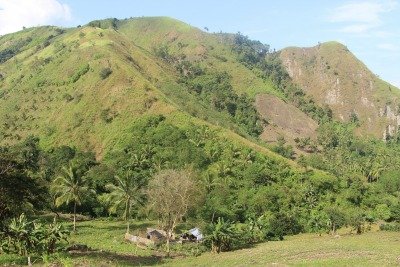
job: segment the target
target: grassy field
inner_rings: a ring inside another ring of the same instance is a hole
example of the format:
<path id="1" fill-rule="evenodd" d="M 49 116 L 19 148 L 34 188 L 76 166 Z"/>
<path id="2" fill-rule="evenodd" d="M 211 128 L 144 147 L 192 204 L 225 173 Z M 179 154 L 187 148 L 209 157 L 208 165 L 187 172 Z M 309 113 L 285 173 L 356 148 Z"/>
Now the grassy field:
<path id="1" fill-rule="evenodd" d="M 177 261 L 173 261 L 168 263 L 178 266 L 263 266 L 267 265 L 282 266 L 389 266 L 400 265 L 400 234 L 396 233 L 382 232 L 370 232 L 359 236 L 353 235 L 343 236 L 339 238 L 335 238 L 327 235 L 321 237 L 311 234 L 305 234 L 289 237 L 282 241 L 269 242 L 260 244 L 252 248 L 231 252 L 222 253 L 218 255 L 207 253 L 195 258 L 187 258 Z"/>
<path id="2" fill-rule="evenodd" d="M 281 266 L 392 266 L 400 264 L 400 234 L 391 232 L 370 232 L 360 235 L 343 234 L 339 239 L 328 235 L 319 236 L 314 234 L 304 234 L 288 237 L 283 241 L 278 241 L 263 243 L 250 248 L 217 254 L 207 252 L 198 257 L 186 256 L 176 252 L 172 258 L 166 258 L 164 252 L 155 250 L 138 248 L 134 245 L 127 243 L 123 240 L 126 225 L 122 222 L 104 221 L 87 221 L 78 223 L 78 233 L 71 236 L 70 243 L 85 244 L 92 249 L 88 252 L 65 253 L 57 254 L 44 260 L 36 259 L 36 265 L 69 266 L 151 266 L 155 265 L 170 266 L 264 266 L 268 265 Z M 16 256 L 0 255 L 0 265 L 16 265 L 25 263 L 25 259 Z M 131 232 L 135 234 L 144 231 L 146 227 L 153 226 L 155 223 L 148 222 L 144 223 L 132 223 Z"/>

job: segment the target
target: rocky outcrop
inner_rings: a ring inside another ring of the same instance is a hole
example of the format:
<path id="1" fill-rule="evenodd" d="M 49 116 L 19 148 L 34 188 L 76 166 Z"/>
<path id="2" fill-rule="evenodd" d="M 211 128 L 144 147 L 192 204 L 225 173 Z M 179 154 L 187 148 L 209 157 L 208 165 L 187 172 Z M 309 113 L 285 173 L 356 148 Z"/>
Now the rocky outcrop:
<path id="1" fill-rule="evenodd" d="M 358 117 L 360 126 L 357 130 L 359 134 L 372 135 L 379 137 L 395 134 L 400 124 L 399 109 L 400 90 L 389 84 L 381 80 L 375 75 L 343 45 L 336 42 L 328 42 L 309 48 L 299 48 L 293 47 L 282 50 L 280 54 L 282 62 L 291 78 L 298 85 L 321 106 L 327 105 L 332 109 L 334 117 L 338 120 L 345 122 L 349 121 L 355 115 Z"/>

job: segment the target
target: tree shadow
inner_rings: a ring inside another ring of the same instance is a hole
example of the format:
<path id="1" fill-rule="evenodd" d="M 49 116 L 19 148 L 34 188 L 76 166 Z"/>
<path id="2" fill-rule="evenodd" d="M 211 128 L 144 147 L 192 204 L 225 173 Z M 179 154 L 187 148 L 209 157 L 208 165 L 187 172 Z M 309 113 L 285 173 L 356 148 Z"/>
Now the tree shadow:
<path id="1" fill-rule="evenodd" d="M 116 264 L 121 265 L 130 265 L 134 266 L 149 265 L 158 265 L 162 263 L 165 255 L 159 254 L 144 256 L 136 255 L 122 254 L 114 252 L 95 250 L 97 251 L 75 252 L 70 252 L 70 256 L 75 259 L 84 258 L 88 258 L 94 260 L 99 260 L 104 262 Z"/>
<path id="2" fill-rule="evenodd" d="M 126 225 L 124 222 L 123 224 L 115 225 L 98 225 L 94 224 L 90 225 L 90 224 L 81 225 L 77 225 L 77 228 L 80 229 L 88 229 L 107 230 L 126 230 Z M 146 222 L 138 225 L 134 224 L 131 224 L 130 226 L 130 230 L 133 231 L 138 230 L 145 229 L 149 227 L 153 227 L 155 226 L 154 223 Z"/>

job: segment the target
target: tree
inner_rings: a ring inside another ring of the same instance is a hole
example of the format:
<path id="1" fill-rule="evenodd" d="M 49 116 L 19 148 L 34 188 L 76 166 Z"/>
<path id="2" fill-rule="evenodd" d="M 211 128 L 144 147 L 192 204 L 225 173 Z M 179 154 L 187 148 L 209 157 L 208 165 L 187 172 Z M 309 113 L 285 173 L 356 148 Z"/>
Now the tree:
<path id="1" fill-rule="evenodd" d="M 355 230 L 357 234 L 361 234 L 364 230 L 364 225 L 366 221 L 366 217 L 363 211 L 358 209 L 359 208 L 353 208 L 348 210 L 348 216 L 347 220 L 349 225 L 350 226 Z"/>
<path id="2" fill-rule="evenodd" d="M 190 208 L 194 206 L 196 198 L 196 184 L 192 176 L 192 172 L 188 170 L 164 170 L 155 175 L 151 181 L 150 181 L 147 193 L 149 200 L 149 204 L 152 210 L 158 215 L 163 227 L 167 234 L 167 252 L 169 256 L 169 244 L 174 230 L 177 224 L 186 214 Z"/>
<path id="3" fill-rule="evenodd" d="M 47 192 L 44 181 L 38 175 L 40 151 L 38 147 L 38 139 L 33 137 L 28 137 L 23 143 L 12 146 L 0 147 L 0 226 L 8 219 L 24 211 L 30 211 L 34 208 L 37 209 L 43 206 L 47 196 Z"/>
<path id="4" fill-rule="evenodd" d="M 107 197 L 108 202 L 112 202 L 113 203 L 110 208 L 110 212 L 115 213 L 122 205 L 124 208 L 123 218 L 127 223 L 127 233 L 129 233 L 129 220 L 131 216 L 131 211 L 132 207 L 136 204 L 141 204 L 143 198 L 142 189 L 144 185 L 144 180 L 137 174 L 130 170 L 128 170 L 121 176 L 115 176 L 115 179 L 118 185 L 112 184 L 107 184 L 106 189 L 111 192 Z"/>
<path id="5" fill-rule="evenodd" d="M 73 203 L 73 231 L 76 232 L 76 209 L 77 205 L 81 205 L 81 202 L 84 195 L 85 194 L 92 191 L 86 184 L 86 180 L 84 175 L 80 174 L 77 167 L 71 164 L 67 167 L 63 167 L 61 171 L 61 175 L 56 178 L 53 183 L 53 189 L 56 194 L 56 198 L 55 203 L 57 207 L 58 207 L 65 203 L 66 204 Z"/>
<path id="6" fill-rule="evenodd" d="M 320 237 L 321 236 L 323 232 L 327 232 L 329 230 L 330 226 L 330 219 L 326 213 L 322 210 L 317 209 L 313 209 L 310 213 L 310 218 L 308 223 L 309 225 L 309 229 L 313 232 L 318 233 Z"/>
<path id="7" fill-rule="evenodd" d="M 345 225 L 346 221 L 346 218 L 344 212 L 337 206 L 327 206 L 324 211 L 327 215 L 329 220 L 328 223 L 331 229 L 333 235 L 336 234 L 337 229 Z"/>

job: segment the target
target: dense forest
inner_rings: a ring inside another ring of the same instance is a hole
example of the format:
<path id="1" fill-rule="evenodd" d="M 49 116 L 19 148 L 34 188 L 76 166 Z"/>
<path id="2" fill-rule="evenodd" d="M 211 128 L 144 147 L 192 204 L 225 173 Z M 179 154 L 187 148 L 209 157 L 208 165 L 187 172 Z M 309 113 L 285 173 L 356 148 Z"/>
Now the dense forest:
<path id="1" fill-rule="evenodd" d="M 1 205 L 2 227 L 6 227 L 9 219 L 22 213 L 33 215 L 40 211 L 73 212 L 98 217 L 124 215 L 127 221 L 131 218 L 142 219 L 158 218 L 157 212 L 148 208 L 148 199 L 152 197 L 152 191 L 145 190 L 160 170 L 192 170 L 194 192 L 190 196 L 191 207 L 181 219 L 198 223 L 211 231 L 220 224 L 232 232 L 230 241 L 221 245 L 220 251 L 255 242 L 266 240 L 281 239 L 285 236 L 302 232 L 334 232 L 339 228 L 347 225 L 353 227 L 356 233 L 361 234 L 373 223 L 379 221 L 400 223 L 400 205 L 399 201 L 400 177 L 397 173 L 399 146 L 395 138 L 386 142 L 374 140 L 363 141 L 352 134 L 350 127 L 336 123 L 327 123 L 320 126 L 318 142 L 319 151 L 308 156 L 299 156 L 299 164 L 303 167 L 296 171 L 282 159 L 272 159 L 251 149 L 236 145 L 226 139 L 218 137 L 215 132 L 206 126 L 180 129 L 170 124 L 161 115 L 139 119 L 131 130 L 125 149 L 110 152 L 102 161 L 96 161 L 93 153 L 80 151 L 66 146 L 43 151 L 38 146 L 38 139 L 32 137 L 17 145 L 1 148 Z M 115 201 L 115 190 L 130 190 L 136 193 L 129 205 L 130 213 L 126 214 L 126 204 L 123 200 Z M 383 227 L 397 227 L 394 223 Z"/>

